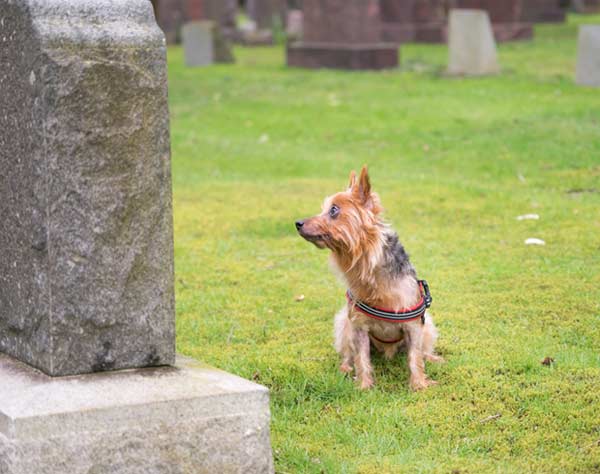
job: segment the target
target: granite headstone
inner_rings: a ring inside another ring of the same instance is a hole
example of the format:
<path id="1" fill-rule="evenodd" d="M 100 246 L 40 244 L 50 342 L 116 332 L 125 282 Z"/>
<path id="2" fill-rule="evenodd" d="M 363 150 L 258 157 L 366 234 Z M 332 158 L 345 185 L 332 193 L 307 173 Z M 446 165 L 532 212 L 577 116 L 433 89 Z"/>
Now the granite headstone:
<path id="1" fill-rule="evenodd" d="M 164 37 L 155 23 L 150 2 L 99 0 L 73 3 L 59 0 L 0 0 L 0 65 L 0 216 L 0 350 L 53 376 L 168 364 L 175 361 L 173 258 L 169 132 Z"/>
<path id="2" fill-rule="evenodd" d="M 499 73 L 496 48 L 489 17 L 486 11 L 465 9 L 452 9 L 449 14 L 449 27 L 448 42 L 449 56 L 448 73 L 454 75 L 482 75 Z"/>
<path id="3" fill-rule="evenodd" d="M 310 68 L 329 68 L 362 70 L 367 69 L 382 69 L 398 67 L 398 48 L 396 44 L 381 42 L 381 21 L 379 0 L 303 0 L 303 36 L 302 41 L 287 44 L 287 65 Z"/>
<path id="4" fill-rule="evenodd" d="M 600 25 L 581 25 L 579 29 L 578 42 L 578 48 L 576 70 L 576 83 L 579 85 L 595 87 L 600 87 Z"/>

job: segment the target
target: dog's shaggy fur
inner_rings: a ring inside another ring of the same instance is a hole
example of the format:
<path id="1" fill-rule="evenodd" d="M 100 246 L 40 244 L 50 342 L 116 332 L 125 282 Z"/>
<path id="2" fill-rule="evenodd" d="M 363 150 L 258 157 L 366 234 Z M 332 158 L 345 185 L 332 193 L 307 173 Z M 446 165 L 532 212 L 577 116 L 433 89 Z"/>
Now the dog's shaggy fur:
<path id="1" fill-rule="evenodd" d="M 366 167 L 363 167 L 359 180 L 352 171 L 348 189 L 325 199 L 321 214 L 295 223 L 300 235 L 320 248 L 330 248 L 332 266 L 338 271 L 355 298 L 373 307 L 387 308 L 393 311 L 401 311 L 420 302 L 421 294 L 415 271 L 395 232 L 382 219 L 382 209 L 378 195 L 372 191 Z M 419 319 L 404 323 L 387 322 L 371 318 L 357 310 L 353 304 L 347 304 L 335 317 L 335 347 L 342 359 L 340 370 L 347 373 L 356 370 L 356 377 L 362 389 L 372 388 L 374 382 L 370 354 L 371 344 L 388 358 L 393 357 L 402 346 L 406 346 L 410 376 L 410 387 L 417 391 L 436 383 L 426 377 L 424 370 L 424 360 L 435 362 L 444 361 L 434 351 L 437 332 L 430 315 L 426 313 L 424 323 Z"/>

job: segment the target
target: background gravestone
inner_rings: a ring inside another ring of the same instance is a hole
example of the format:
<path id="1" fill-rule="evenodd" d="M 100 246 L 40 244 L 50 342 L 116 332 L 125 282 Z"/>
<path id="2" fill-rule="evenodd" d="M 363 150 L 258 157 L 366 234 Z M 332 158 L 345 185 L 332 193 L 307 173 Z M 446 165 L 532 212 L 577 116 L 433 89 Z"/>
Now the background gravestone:
<path id="1" fill-rule="evenodd" d="M 323 67 L 345 69 L 380 69 L 398 67 L 398 45 L 380 42 L 380 32 L 381 22 L 379 0 L 303 0 L 303 38 L 301 42 L 288 44 L 287 53 L 287 63 L 291 66 L 314 68 Z"/>
<path id="2" fill-rule="evenodd" d="M 50 0 L 30 8 L 31 1 L 0 1 L 2 21 L 0 36 L 6 39 L 0 51 L 0 110 L 0 169 L 0 283 L 0 350 L 54 376 L 174 363 L 175 355 L 173 260 L 169 134 L 168 116 L 163 113 L 167 106 L 167 85 L 164 38 L 154 23 L 148 2 L 148 17 L 135 24 L 135 5 L 120 5 L 123 21 L 107 23 L 101 8 L 86 8 L 90 5 L 113 5 L 109 0 L 82 2 L 65 17 L 63 2 Z M 76 26 L 87 29 L 85 36 Z M 122 47 L 113 46 L 118 39 Z"/>
<path id="3" fill-rule="evenodd" d="M 381 0 L 381 15 L 382 19 L 381 32 L 383 40 L 399 43 L 410 42 L 418 42 L 437 43 L 445 41 L 446 19 L 446 0 Z"/>
<path id="4" fill-rule="evenodd" d="M 489 19 L 487 12 L 480 10 L 470 10 L 452 9 L 449 14 L 449 35 L 448 42 L 449 56 L 448 73 L 455 75 L 482 75 L 498 73 L 499 69 L 497 58 L 496 47 Z"/>
<path id="5" fill-rule="evenodd" d="M 218 25 L 211 21 L 198 21 L 185 24 L 182 31 L 183 45 L 186 65 L 192 67 L 209 65 L 215 63 L 232 63 L 234 60 L 229 42 L 224 38 Z"/>
<path id="6" fill-rule="evenodd" d="M 489 15 L 495 39 L 498 42 L 531 39 L 533 35 L 533 29 L 532 24 L 523 20 L 523 9 L 529 0 L 448 0 L 450 8 L 461 9 L 479 9 L 487 11 Z"/>
<path id="7" fill-rule="evenodd" d="M 197 21 L 188 23 L 183 26 L 182 33 L 183 46 L 186 65 L 191 67 L 202 66 L 213 64 L 214 60 L 213 23 L 209 21 Z"/>
<path id="8" fill-rule="evenodd" d="M 583 25 L 579 28 L 577 61 L 576 70 L 576 83 L 580 85 L 596 87 L 600 87 L 600 25 Z"/>

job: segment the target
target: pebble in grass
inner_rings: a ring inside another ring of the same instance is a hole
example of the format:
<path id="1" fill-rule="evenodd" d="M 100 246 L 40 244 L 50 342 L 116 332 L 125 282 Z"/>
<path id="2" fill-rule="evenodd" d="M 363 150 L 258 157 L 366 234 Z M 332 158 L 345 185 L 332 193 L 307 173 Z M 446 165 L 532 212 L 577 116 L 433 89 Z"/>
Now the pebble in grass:
<path id="1" fill-rule="evenodd" d="M 529 238 L 525 240 L 525 245 L 542 245 L 542 246 L 546 244 L 544 240 L 537 238 Z"/>
<path id="2" fill-rule="evenodd" d="M 515 218 L 519 221 L 526 220 L 537 220 L 541 217 L 537 214 L 523 214 L 525 215 L 520 215 Z"/>

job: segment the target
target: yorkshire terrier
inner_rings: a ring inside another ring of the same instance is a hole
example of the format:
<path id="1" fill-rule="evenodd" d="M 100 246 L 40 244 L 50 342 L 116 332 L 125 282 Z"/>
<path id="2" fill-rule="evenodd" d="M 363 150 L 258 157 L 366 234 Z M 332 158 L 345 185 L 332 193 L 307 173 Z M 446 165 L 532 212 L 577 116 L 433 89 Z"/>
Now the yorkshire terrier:
<path id="1" fill-rule="evenodd" d="M 416 272 L 396 234 L 382 218 L 382 208 L 378 195 L 372 191 L 367 170 L 364 166 L 357 180 L 355 171 L 351 171 L 348 189 L 326 198 L 323 204 L 321 214 L 295 222 L 296 228 L 302 237 L 321 249 L 328 248 L 331 252 L 330 258 L 333 268 L 339 271 L 348 289 L 346 306 L 334 317 L 335 348 L 342 358 L 340 370 L 346 374 L 356 370 L 356 378 L 362 389 L 370 389 L 374 383 L 370 352 L 371 344 L 390 360 L 403 345 L 406 349 L 410 376 L 410 387 L 414 390 L 420 390 L 436 383 L 425 375 L 424 361 L 443 362 L 442 358 L 434 353 L 434 347 L 438 334 L 427 308 L 431 300 L 426 282 L 417 279 Z"/>

